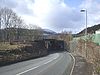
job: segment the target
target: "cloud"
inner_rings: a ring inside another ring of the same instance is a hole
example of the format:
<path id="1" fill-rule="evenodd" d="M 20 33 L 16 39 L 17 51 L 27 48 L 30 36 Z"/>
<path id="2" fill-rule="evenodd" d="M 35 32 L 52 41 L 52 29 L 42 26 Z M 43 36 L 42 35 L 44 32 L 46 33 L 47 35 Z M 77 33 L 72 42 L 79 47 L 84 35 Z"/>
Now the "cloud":
<path id="1" fill-rule="evenodd" d="M 9 7 L 11 8 L 20 15 L 22 16 L 22 17 L 25 21 L 25 22 L 33 24 L 38 25 L 43 28 L 49 28 L 56 31 L 61 31 L 65 29 L 72 29 L 76 27 L 76 28 L 80 28 L 82 26 L 81 24 L 83 20 L 82 15 L 81 16 L 80 12 L 78 12 L 76 8 L 70 7 L 66 4 L 65 5 L 64 0 L 29 0 L 31 1 L 27 0 L 17 0 L 19 1 L 11 0 L 5 1 L 5 2 L 2 0 L 2 2 L 1 2 L 3 6 Z"/>
<path id="2" fill-rule="evenodd" d="M 100 2 L 99 0 L 82 0 L 81 4 L 79 6 L 79 3 L 76 7 L 74 6 L 75 7 L 69 6 L 71 5 L 64 2 L 66 1 L 62 0 L 1 0 L 0 4 L 1 6 L 5 6 L 11 8 L 23 18 L 27 24 L 31 23 L 32 24 L 38 25 L 43 28 L 46 28 L 54 30 L 60 32 L 58 31 L 66 30 L 70 30 L 74 32 L 75 31 L 79 31 L 85 28 L 85 13 L 81 13 L 80 10 L 83 9 L 87 9 L 88 13 L 88 26 L 89 26 L 100 23 L 100 7 L 99 9 L 100 5 L 99 6 Z M 74 0 L 73 0 L 73 4 L 74 2 Z"/>
<path id="3" fill-rule="evenodd" d="M 71 28 L 71 29 L 76 27 L 79 28 L 80 28 L 81 24 L 82 20 L 83 22 L 82 18 L 82 14 L 81 16 L 80 11 L 75 11 L 77 10 L 68 6 L 67 7 L 67 3 L 66 5 L 63 0 L 54 0 L 56 1 L 52 0 L 35 0 L 34 7 L 34 11 L 37 18 L 38 19 L 37 24 L 38 24 L 43 27 L 43 26 L 47 28 L 50 28 L 57 31 L 61 31 L 61 30 L 65 29 L 69 28 L 67 29 Z"/>
<path id="4" fill-rule="evenodd" d="M 62 30 L 66 28 L 67 30 L 67 28 L 71 28 L 71 29 L 76 27 L 79 28 L 80 28 L 81 25 L 80 25 L 82 21 L 83 21 L 81 17 L 82 17 L 80 13 L 81 12 L 77 12 L 76 9 L 72 9 L 66 6 L 65 7 L 61 6 L 62 7 L 58 7 L 54 9 L 51 13 L 52 13 L 54 14 L 50 14 L 47 20 L 49 21 L 46 21 L 50 24 L 48 25 L 52 25 L 54 28 L 54 29 L 58 30 L 56 31 Z"/>
<path id="5" fill-rule="evenodd" d="M 21 15 L 33 15 L 33 11 L 30 9 L 29 5 L 31 5 L 31 1 L 25 0 L 1 0 L 0 3 L 0 7 L 7 7 L 12 9 L 17 13 Z"/>
<path id="6" fill-rule="evenodd" d="M 0 7 L 4 7 L 15 8 L 17 6 L 17 2 L 14 0 L 0 0 Z"/>

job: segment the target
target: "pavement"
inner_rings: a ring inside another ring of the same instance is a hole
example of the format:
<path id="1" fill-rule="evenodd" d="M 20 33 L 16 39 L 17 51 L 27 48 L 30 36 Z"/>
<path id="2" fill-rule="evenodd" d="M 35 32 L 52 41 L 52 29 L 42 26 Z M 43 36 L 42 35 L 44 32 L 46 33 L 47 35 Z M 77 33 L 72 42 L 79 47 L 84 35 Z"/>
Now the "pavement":
<path id="1" fill-rule="evenodd" d="M 45 57 L 34 59 L 26 61 L 21 62 L 6 66 L 0 67 L 0 75 L 69 75 L 71 71 L 73 63 L 73 61 L 72 57 L 69 53 L 65 52 L 60 52 L 58 53 L 54 53 L 49 55 Z"/>
<path id="2" fill-rule="evenodd" d="M 74 39 L 74 40 L 70 42 L 70 48 L 71 52 L 73 55 L 75 59 L 75 65 L 73 70 L 72 75 L 92 75 L 93 67 L 92 69 L 92 64 L 88 63 L 84 57 L 80 56 L 81 54 L 78 53 L 77 48 L 77 44 L 78 44 L 77 40 Z"/>
<path id="3" fill-rule="evenodd" d="M 93 71 L 92 67 L 92 64 L 91 64 L 87 62 L 86 62 L 85 58 L 84 58 L 80 56 L 75 55 L 74 58 L 75 56 L 75 64 L 72 75 L 92 75 L 92 69 Z"/>

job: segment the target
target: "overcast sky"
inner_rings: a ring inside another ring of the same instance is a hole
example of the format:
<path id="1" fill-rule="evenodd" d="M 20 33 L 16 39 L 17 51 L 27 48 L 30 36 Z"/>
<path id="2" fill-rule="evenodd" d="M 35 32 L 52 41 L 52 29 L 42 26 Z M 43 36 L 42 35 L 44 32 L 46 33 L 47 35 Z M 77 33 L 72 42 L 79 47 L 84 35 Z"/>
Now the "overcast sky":
<path id="1" fill-rule="evenodd" d="M 0 6 L 3 7 L 8 7 L 15 11 L 18 15 L 22 17 L 27 24 L 32 24 L 37 25 L 43 28 L 44 29 L 49 29 L 59 32 L 65 30 L 70 31 L 70 29 L 73 33 L 78 32 L 85 28 L 85 12 L 80 12 L 81 9 L 87 9 L 88 15 L 88 27 L 93 25 L 96 24 L 100 23 L 100 0 L 0 0 Z"/>

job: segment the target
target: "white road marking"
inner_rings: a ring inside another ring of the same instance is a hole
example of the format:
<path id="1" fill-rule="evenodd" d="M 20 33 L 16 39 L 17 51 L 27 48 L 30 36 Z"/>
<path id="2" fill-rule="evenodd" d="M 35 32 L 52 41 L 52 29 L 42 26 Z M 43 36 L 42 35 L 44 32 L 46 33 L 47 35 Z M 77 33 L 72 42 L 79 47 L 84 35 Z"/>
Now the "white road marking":
<path id="1" fill-rule="evenodd" d="M 15 75 L 21 75 L 27 72 L 35 69 L 41 66 L 47 64 L 51 62 L 59 57 L 59 54 L 56 54 L 58 55 L 54 58 L 52 58 L 52 60 L 47 61 L 47 62 L 42 64 L 42 65 L 39 65 L 29 69 L 24 71 L 17 74 Z"/>
<path id="2" fill-rule="evenodd" d="M 59 56 L 61 57 L 56 61 L 52 64 L 55 64 L 61 60 L 63 56 Z M 48 68 L 49 67 L 45 68 L 40 71 L 39 71 L 37 75 L 39 74 Z"/>
<path id="3" fill-rule="evenodd" d="M 75 64 L 75 60 L 74 56 L 70 53 L 70 54 L 74 61 L 71 72 L 70 71 L 70 75 L 72 75 L 74 68 Z"/>

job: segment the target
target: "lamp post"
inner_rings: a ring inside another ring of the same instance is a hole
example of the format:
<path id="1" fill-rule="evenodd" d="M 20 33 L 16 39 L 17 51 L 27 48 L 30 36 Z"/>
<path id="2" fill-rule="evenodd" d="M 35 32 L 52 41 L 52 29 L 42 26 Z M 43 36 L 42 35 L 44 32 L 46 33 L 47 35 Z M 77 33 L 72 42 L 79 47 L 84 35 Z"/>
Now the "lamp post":
<path id="1" fill-rule="evenodd" d="M 81 12 L 85 12 L 85 23 L 86 27 L 85 32 L 85 45 L 86 57 L 87 59 L 87 48 L 86 44 L 87 36 L 87 10 L 86 9 L 82 9 Z"/>
<path id="2" fill-rule="evenodd" d="M 1 13 L 0 16 L 0 39 L 2 39 L 1 28 Z"/>

